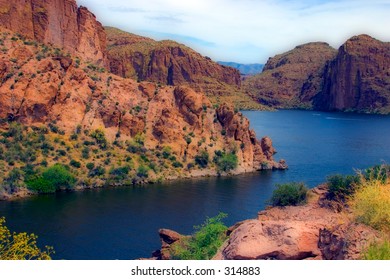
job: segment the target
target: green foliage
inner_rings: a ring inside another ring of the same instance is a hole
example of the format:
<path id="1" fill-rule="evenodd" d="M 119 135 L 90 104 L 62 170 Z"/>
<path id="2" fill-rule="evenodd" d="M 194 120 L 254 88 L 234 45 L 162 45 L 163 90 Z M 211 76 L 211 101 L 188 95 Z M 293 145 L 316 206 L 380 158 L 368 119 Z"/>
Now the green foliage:
<path id="1" fill-rule="evenodd" d="M 56 164 L 52 166 L 45 169 L 41 174 L 34 177 L 26 181 L 26 183 L 29 189 L 36 191 L 40 193 L 53 193 L 61 189 L 61 188 L 65 188 L 69 189 L 75 186 L 76 179 L 64 165 L 60 164 Z"/>
<path id="2" fill-rule="evenodd" d="M 94 177 L 103 176 L 106 172 L 105 168 L 101 166 L 97 166 L 97 167 L 91 170 L 90 171 L 88 174 L 89 177 Z"/>
<path id="3" fill-rule="evenodd" d="M 206 260 L 212 258 L 216 253 L 226 239 L 227 239 L 226 234 L 227 227 L 223 224 L 222 220 L 228 216 L 224 213 L 221 213 L 215 217 L 205 219 L 207 220 L 201 225 L 193 228 L 197 231 L 189 238 L 174 244 L 172 247 L 173 259 L 190 260 Z"/>
<path id="4" fill-rule="evenodd" d="M 122 167 L 115 168 L 110 171 L 110 175 L 111 175 L 117 178 L 118 179 L 125 179 L 127 176 L 130 170 L 130 167 L 126 166 Z"/>
<path id="5" fill-rule="evenodd" d="M 370 244 L 369 246 L 363 254 L 363 259 L 366 260 L 390 260 L 390 242 L 386 240 L 386 241 L 380 243 L 376 242 Z"/>
<path id="6" fill-rule="evenodd" d="M 208 166 L 209 160 L 209 155 L 207 151 L 205 150 L 201 150 L 199 154 L 195 156 L 195 163 L 201 168 L 206 168 Z"/>
<path id="7" fill-rule="evenodd" d="M 277 185 L 277 189 L 275 189 L 270 200 L 272 206 L 281 206 L 298 205 L 304 203 L 306 200 L 307 192 L 308 190 L 304 183 L 291 182 L 293 183 L 281 184 Z"/>
<path id="8" fill-rule="evenodd" d="M 182 168 L 183 166 L 184 165 L 180 162 L 176 161 L 175 160 L 172 164 L 173 167 L 178 168 Z"/>
<path id="9" fill-rule="evenodd" d="M 141 165 L 137 168 L 137 176 L 141 178 L 148 178 L 149 174 L 149 168 L 147 166 Z"/>
<path id="10" fill-rule="evenodd" d="M 80 168 L 81 167 L 81 163 L 80 162 L 73 159 L 70 161 L 70 165 L 76 168 Z"/>
<path id="11" fill-rule="evenodd" d="M 90 162 L 86 164 L 86 168 L 89 170 L 92 170 L 95 166 L 96 165 L 92 162 Z"/>
<path id="12" fill-rule="evenodd" d="M 101 129 L 96 129 L 90 133 L 90 136 L 95 139 L 97 143 L 100 147 L 100 148 L 105 149 L 108 147 L 108 143 L 106 138 L 105 135 L 104 131 Z"/>
<path id="13" fill-rule="evenodd" d="M 225 153 L 220 151 L 216 151 L 213 162 L 214 161 L 215 162 L 217 166 L 219 171 L 227 172 L 236 168 L 237 168 L 238 163 L 238 159 L 236 154 L 234 153 Z"/>
<path id="14" fill-rule="evenodd" d="M 357 184 L 359 183 L 359 176 L 357 176 L 349 175 L 345 176 L 338 174 L 327 177 L 328 191 L 327 198 L 331 200 L 334 200 L 343 202 L 355 192 Z"/>
<path id="15" fill-rule="evenodd" d="M 54 253 L 53 248 L 46 246 L 44 251 L 37 247 L 37 236 L 33 234 L 21 233 L 11 233 L 5 224 L 5 218 L 0 218 L 0 260 L 49 260 L 51 259 L 50 255 Z"/>

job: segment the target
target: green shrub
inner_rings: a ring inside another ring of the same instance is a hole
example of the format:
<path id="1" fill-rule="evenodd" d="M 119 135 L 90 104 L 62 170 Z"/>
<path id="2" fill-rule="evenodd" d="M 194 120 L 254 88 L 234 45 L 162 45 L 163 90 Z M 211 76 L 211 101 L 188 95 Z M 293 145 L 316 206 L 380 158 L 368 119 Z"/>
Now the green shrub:
<path id="1" fill-rule="evenodd" d="M 70 165 L 76 168 L 80 168 L 81 167 L 81 163 L 80 162 L 73 159 L 70 161 Z"/>
<path id="2" fill-rule="evenodd" d="M 274 206 L 283 206 L 296 205 L 301 204 L 306 201 L 307 192 L 308 190 L 304 183 L 300 183 L 292 182 L 294 183 L 290 183 L 277 185 L 277 189 L 275 189 L 273 193 L 270 201 L 273 207 Z"/>
<path id="3" fill-rule="evenodd" d="M 92 131 L 90 135 L 91 137 L 95 139 L 97 143 L 100 147 L 100 148 L 105 149 L 108 147 L 108 143 L 106 138 L 105 135 L 104 131 L 101 129 L 97 129 L 93 131 Z"/>
<path id="4" fill-rule="evenodd" d="M 182 168 L 183 166 L 184 165 L 180 162 L 176 161 L 175 160 L 172 164 L 173 167 L 178 168 Z"/>
<path id="5" fill-rule="evenodd" d="M 91 170 L 90 171 L 88 175 L 89 177 L 93 177 L 100 176 L 104 175 L 106 172 L 105 168 L 101 166 L 99 166 Z"/>
<path id="6" fill-rule="evenodd" d="M 227 172 L 236 168 L 237 168 L 238 163 L 238 159 L 236 154 L 232 153 L 227 153 L 221 152 L 223 153 L 216 153 L 215 157 L 214 158 L 214 162 L 215 162 L 217 166 L 219 171 L 222 171 Z"/>
<path id="7" fill-rule="evenodd" d="M 366 181 L 375 181 L 377 180 L 381 182 L 381 183 L 385 183 L 389 178 L 390 180 L 390 165 L 384 164 L 382 165 L 377 165 L 367 169 L 363 172 L 363 176 Z"/>
<path id="8" fill-rule="evenodd" d="M 96 165 L 92 162 L 86 164 L 86 168 L 89 170 L 92 170 L 95 166 Z"/>
<path id="9" fill-rule="evenodd" d="M 203 225 L 193 227 L 196 231 L 191 237 L 182 241 L 175 243 L 172 247 L 172 254 L 174 259 L 188 260 L 206 260 L 212 258 L 216 253 L 226 239 L 226 233 L 227 227 L 223 224 L 222 220 L 228 216 L 223 213 L 221 213 L 215 217 L 206 219 Z"/>
<path id="10" fill-rule="evenodd" d="M 130 167 L 126 166 L 122 167 L 115 168 L 110 171 L 110 175 L 114 176 L 118 179 L 125 179 L 127 176 L 130 170 Z"/>
<path id="11" fill-rule="evenodd" d="M 149 174 L 149 168 L 143 165 L 140 165 L 137 170 L 137 176 L 141 178 L 148 178 Z"/>
<path id="12" fill-rule="evenodd" d="M 381 243 L 379 243 L 375 242 L 371 244 L 370 245 L 363 254 L 363 259 L 366 260 L 390 260 L 390 243 L 389 241 L 385 241 Z"/>
<path id="13" fill-rule="evenodd" d="M 56 164 L 52 166 L 45 169 L 41 174 L 34 177 L 26 181 L 28 188 L 32 190 L 37 191 L 40 193 L 54 193 L 62 188 L 66 188 L 68 189 L 72 188 L 75 184 L 76 180 L 75 178 L 64 165 L 60 164 Z"/>
<path id="14" fill-rule="evenodd" d="M 359 176 L 347 175 L 345 176 L 338 174 L 327 177 L 328 191 L 327 198 L 331 200 L 342 201 L 340 202 L 345 202 L 347 198 L 351 196 L 355 191 L 356 187 L 359 182 L 360 181 Z"/>
<path id="15" fill-rule="evenodd" d="M 206 150 L 202 150 L 199 154 L 195 156 L 195 163 L 201 168 L 206 168 L 208 165 L 209 159 L 209 155 L 207 151 Z"/>

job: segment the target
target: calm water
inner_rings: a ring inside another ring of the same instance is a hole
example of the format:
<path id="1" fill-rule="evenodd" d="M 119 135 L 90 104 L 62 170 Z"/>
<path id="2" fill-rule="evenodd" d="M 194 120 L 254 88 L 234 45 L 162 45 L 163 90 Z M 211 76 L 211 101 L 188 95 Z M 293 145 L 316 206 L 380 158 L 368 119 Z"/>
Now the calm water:
<path id="1" fill-rule="evenodd" d="M 277 112 L 245 112 L 258 135 L 267 135 L 271 137 L 278 152 L 276 158 L 285 158 L 291 168 L 286 171 L 262 172 L 227 178 L 211 178 L 179 181 L 144 187 L 96 190 L 35 197 L 12 202 L 0 202 L 0 216 L 5 216 L 10 230 L 34 232 L 38 234 L 40 243 L 54 246 L 56 253 L 54 257 L 58 259 L 131 259 L 150 256 L 151 252 L 159 247 L 158 229 L 164 227 L 174 229 L 187 234 L 192 233 L 193 225 L 202 223 L 206 216 L 214 216 L 221 211 L 229 214 L 226 223 L 230 225 L 240 220 L 255 217 L 258 211 L 263 209 L 277 183 L 293 181 L 303 181 L 311 187 L 324 181 L 327 175 L 334 173 L 353 173 L 354 168 L 365 168 L 383 161 L 390 162 L 390 117 L 350 114 L 295 111 L 281 111 Z"/>

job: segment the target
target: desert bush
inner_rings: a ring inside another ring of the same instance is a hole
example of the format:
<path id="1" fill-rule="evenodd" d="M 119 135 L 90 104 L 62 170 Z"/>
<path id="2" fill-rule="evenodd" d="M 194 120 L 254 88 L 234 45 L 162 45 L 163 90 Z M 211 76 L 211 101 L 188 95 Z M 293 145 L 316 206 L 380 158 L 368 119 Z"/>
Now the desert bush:
<path id="1" fill-rule="evenodd" d="M 195 156 L 195 163 L 201 168 L 206 168 L 208 165 L 209 159 L 209 155 L 207 151 L 205 150 L 201 150 L 199 154 Z"/>
<path id="2" fill-rule="evenodd" d="M 369 246 L 363 254 L 363 259 L 366 260 L 390 260 L 390 242 L 386 240 L 387 241 L 379 242 L 381 243 L 375 242 L 370 244 Z"/>
<path id="3" fill-rule="evenodd" d="M 216 253 L 226 239 L 226 233 L 227 227 L 223 224 L 222 220 L 228 216 L 223 213 L 221 213 L 215 217 L 205 219 L 207 220 L 200 226 L 193 226 L 196 231 L 191 237 L 182 241 L 175 243 L 172 247 L 173 255 L 172 253 L 174 259 L 189 260 L 206 260 L 212 258 Z"/>
<path id="4" fill-rule="evenodd" d="M 80 168 L 81 167 L 81 163 L 80 162 L 73 159 L 71 159 L 70 164 L 72 166 L 76 168 Z"/>
<path id="5" fill-rule="evenodd" d="M 277 185 L 277 189 L 275 189 L 270 200 L 272 206 L 281 206 L 298 205 L 304 203 L 306 200 L 307 192 L 308 190 L 304 183 L 301 183 L 294 182 L 290 183 Z"/>
<path id="6" fill-rule="evenodd" d="M 352 175 L 348 175 L 344 176 L 344 175 L 343 175 L 338 174 L 327 177 L 328 191 L 327 198 L 331 200 L 342 201 L 340 202 L 345 202 L 347 198 L 351 196 L 355 191 L 357 186 L 360 181 L 360 177 L 358 176 Z"/>
<path id="7" fill-rule="evenodd" d="M 137 169 L 137 176 L 141 178 L 148 178 L 149 174 L 149 168 L 143 165 L 140 165 Z"/>
<path id="8" fill-rule="evenodd" d="M 378 230 L 390 232 L 390 183 L 383 183 L 379 180 L 370 181 L 364 180 L 359 186 L 349 202 L 350 205 L 357 220 Z"/>
<path id="9" fill-rule="evenodd" d="M 219 151 L 218 150 L 215 154 L 213 161 L 216 163 L 218 170 L 219 171 L 227 172 L 236 168 L 237 168 L 238 163 L 238 159 L 236 154 L 232 153 L 226 153 Z"/>
<path id="10" fill-rule="evenodd" d="M 46 246 L 45 250 L 41 250 L 37 245 L 37 236 L 33 234 L 21 233 L 11 233 L 9 229 L 5 226 L 5 218 L 0 218 L 0 260 L 49 260 L 51 259 L 50 255 L 54 253 L 53 248 Z"/>
<path id="11" fill-rule="evenodd" d="M 56 164 L 52 166 L 45 169 L 42 173 L 31 178 L 26 181 L 26 183 L 29 189 L 36 191 L 40 193 L 53 193 L 61 189 L 61 188 L 65 188 L 70 189 L 75 185 L 76 179 L 64 165 L 60 164 Z"/>

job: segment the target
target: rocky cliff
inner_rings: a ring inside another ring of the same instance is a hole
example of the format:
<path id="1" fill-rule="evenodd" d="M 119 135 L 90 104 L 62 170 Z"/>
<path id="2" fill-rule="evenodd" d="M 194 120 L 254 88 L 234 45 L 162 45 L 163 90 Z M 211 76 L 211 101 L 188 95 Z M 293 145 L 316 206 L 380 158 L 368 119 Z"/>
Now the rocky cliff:
<path id="1" fill-rule="evenodd" d="M 362 35 L 353 37 L 340 47 L 336 58 L 327 64 L 324 74 L 324 84 L 321 93 L 316 97 L 315 104 L 315 109 L 326 110 L 342 110 L 368 112 L 375 113 L 386 113 L 390 112 L 390 43 L 385 43 L 375 39 L 367 35 Z"/>
<path id="2" fill-rule="evenodd" d="M 170 40 L 158 41 L 125 32 L 115 28 L 109 27 L 105 28 L 108 38 L 108 55 L 110 62 L 110 68 L 112 72 L 120 76 L 134 79 L 140 81 L 148 81 L 158 83 L 164 85 L 188 85 L 198 91 L 204 92 L 211 100 L 214 103 L 220 103 L 226 101 L 230 101 L 238 107 L 245 108 L 253 108 L 258 107 L 255 102 L 240 90 L 241 79 L 239 71 L 231 67 L 220 65 L 209 58 L 205 57 L 186 46 Z"/>
<path id="3" fill-rule="evenodd" d="M 280 164 L 273 161 L 274 150 L 270 139 L 266 137 L 258 141 L 255 134 L 250 128 L 248 120 L 230 105 L 222 104 L 215 110 L 206 96 L 185 86 L 159 86 L 154 83 L 138 82 L 111 74 L 102 68 L 59 51 L 2 30 L 0 40 L 2 47 L 0 54 L 0 126 L 6 130 L 15 121 L 30 127 L 37 127 L 44 125 L 52 127 L 66 135 L 70 135 L 76 131 L 91 131 L 102 130 L 109 143 L 115 142 L 122 150 L 118 153 L 131 155 L 134 150 L 144 153 L 149 151 L 148 162 L 155 158 L 156 162 L 164 150 L 174 164 L 165 165 L 166 173 L 156 171 L 156 176 L 167 178 L 197 176 L 228 172 L 239 173 L 268 168 L 285 168 L 284 162 Z M 233 153 L 237 158 L 237 165 L 231 170 L 221 170 L 212 160 L 219 150 L 220 156 L 224 153 Z M 195 160 L 201 154 L 205 163 L 198 168 Z M 136 143 L 136 147 L 131 147 L 131 143 Z M 132 168 L 137 169 L 137 163 Z"/>
<path id="4" fill-rule="evenodd" d="M 4 0 L 0 0 L 0 26 L 4 27 L 14 32 L 41 43 L 50 44 L 85 59 L 103 66 L 108 66 L 108 62 L 106 58 L 106 36 L 102 25 L 96 20 L 95 16 L 84 7 L 78 7 L 75 0 L 18 0 L 12 1 Z"/>
<path id="5" fill-rule="evenodd" d="M 310 43 L 298 46 L 294 49 L 288 52 L 273 57 L 268 60 L 264 68 L 262 73 L 246 79 L 243 83 L 243 87 L 245 91 L 260 103 L 274 107 L 280 108 L 311 107 L 313 97 L 320 91 L 322 82 L 322 76 L 326 62 L 332 59 L 335 55 L 337 51 L 325 43 L 318 43 Z"/>

